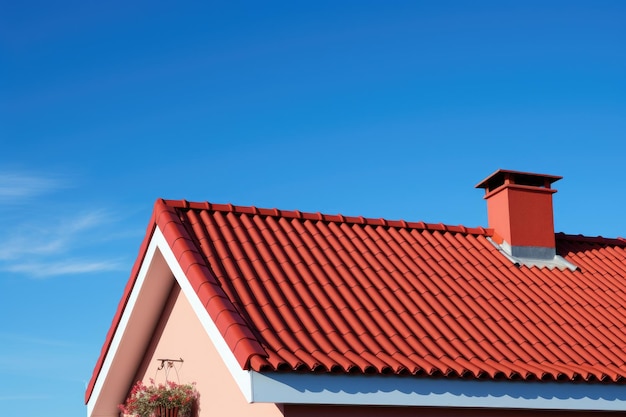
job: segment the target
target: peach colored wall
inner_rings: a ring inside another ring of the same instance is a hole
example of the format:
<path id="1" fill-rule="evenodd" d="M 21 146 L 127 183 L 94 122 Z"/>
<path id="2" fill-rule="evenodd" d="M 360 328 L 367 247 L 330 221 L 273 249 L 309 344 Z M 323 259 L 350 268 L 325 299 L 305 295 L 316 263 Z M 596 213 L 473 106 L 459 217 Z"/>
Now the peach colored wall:
<path id="1" fill-rule="evenodd" d="M 165 382 L 165 370 L 156 371 L 160 365 L 159 358 L 177 359 L 181 357 L 184 361 L 183 365 L 173 363 L 178 370 L 178 378 L 174 370 L 169 371 L 169 379 L 181 383 L 195 382 L 200 393 L 198 417 L 230 416 L 235 417 L 280 417 L 284 416 L 275 404 L 248 403 L 236 384 L 195 314 L 191 306 L 176 283 L 153 337 L 153 341 L 147 352 L 136 379 L 140 379 L 147 383 L 151 377 L 157 382 Z"/>

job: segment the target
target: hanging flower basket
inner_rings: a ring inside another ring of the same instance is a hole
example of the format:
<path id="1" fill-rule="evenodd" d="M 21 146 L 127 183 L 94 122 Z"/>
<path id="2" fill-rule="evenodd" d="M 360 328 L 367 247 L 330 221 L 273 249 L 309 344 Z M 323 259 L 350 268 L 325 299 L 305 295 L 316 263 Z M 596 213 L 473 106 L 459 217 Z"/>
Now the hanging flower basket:
<path id="1" fill-rule="evenodd" d="M 124 404 L 120 404 L 119 408 L 123 413 L 140 417 L 187 417 L 198 397 L 198 393 L 195 387 L 195 383 L 189 384 L 179 384 L 169 381 L 164 384 L 155 384 L 151 378 L 150 385 L 144 385 L 142 381 L 138 381 L 133 387 L 128 398 Z"/>
<path id="2" fill-rule="evenodd" d="M 161 407 L 156 407 L 154 411 L 154 416 L 157 417 L 178 417 L 179 409 L 178 407 L 171 408 Z"/>

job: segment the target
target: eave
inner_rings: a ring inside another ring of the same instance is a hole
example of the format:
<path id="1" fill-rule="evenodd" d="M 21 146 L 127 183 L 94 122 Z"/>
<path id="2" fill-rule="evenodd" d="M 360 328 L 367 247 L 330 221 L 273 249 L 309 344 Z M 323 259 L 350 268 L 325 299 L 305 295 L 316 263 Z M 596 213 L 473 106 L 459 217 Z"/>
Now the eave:
<path id="1" fill-rule="evenodd" d="M 600 384 L 561 382 L 543 382 L 472 380 L 402 376 L 310 374 L 280 373 L 264 373 L 250 372 L 252 396 L 249 401 L 295 404 L 329 404 L 336 405 L 438 407 L 480 408 L 591 411 L 626 411 L 626 393 L 623 386 L 616 384 Z"/>

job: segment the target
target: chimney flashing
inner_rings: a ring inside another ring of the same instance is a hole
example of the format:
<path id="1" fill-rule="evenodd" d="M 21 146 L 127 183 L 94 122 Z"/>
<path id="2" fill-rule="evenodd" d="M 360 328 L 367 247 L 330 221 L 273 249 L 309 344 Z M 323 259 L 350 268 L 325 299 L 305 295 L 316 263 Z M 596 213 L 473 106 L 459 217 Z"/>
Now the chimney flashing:
<path id="1" fill-rule="evenodd" d="M 508 252 L 513 256 L 518 258 L 537 259 L 545 260 L 554 258 L 556 254 L 556 249 L 549 247 L 523 246 L 513 246 L 509 245 L 505 240 L 501 245 L 507 244 L 509 248 Z"/>
<path id="2" fill-rule="evenodd" d="M 494 241 L 490 238 L 487 238 L 497 250 L 513 263 L 518 266 L 535 267 L 541 268 L 546 267 L 550 269 L 557 268 L 561 270 L 569 269 L 569 270 L 574 271 L 578 270 L 578 267 L 559 255 L 556 254 L 554 250 L 552 250 L 552 256 L 545 258 L 537 258 L 529 255 L 537 255 L 537 253 L 523 253 L 515 252 L 511 246 L 505 241 L 499 244 Z M 550 248 L 535 248 L 541 250 Z M 547 255 L 547 252 L 539 251 L 546 255 Z"/>

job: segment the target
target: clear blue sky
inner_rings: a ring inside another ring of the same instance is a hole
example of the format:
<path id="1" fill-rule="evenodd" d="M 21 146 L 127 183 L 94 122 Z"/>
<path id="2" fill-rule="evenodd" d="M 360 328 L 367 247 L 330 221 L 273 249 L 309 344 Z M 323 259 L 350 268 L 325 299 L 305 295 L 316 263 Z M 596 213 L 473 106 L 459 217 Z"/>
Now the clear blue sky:
<path id="1" fill-rule="evenodd" d="M 154 201 L 158 197 L 248 205 L 486 227 L 486 206 L 475 185 L 498 168 L 562 175 L 555 198 L 555 228 L 566 233 L 626 237 L 624 177 L 626 138 L 626 2 L 620 1 L 432 1 L 196 2 L 0 1 L 0 409 L 27 417 L 84 415 L 83 394 L 144 235 Z"/>

